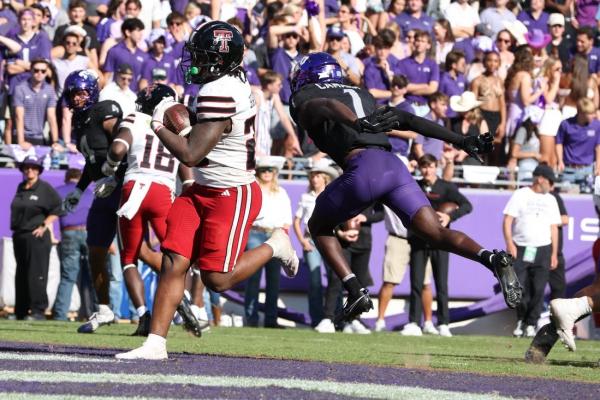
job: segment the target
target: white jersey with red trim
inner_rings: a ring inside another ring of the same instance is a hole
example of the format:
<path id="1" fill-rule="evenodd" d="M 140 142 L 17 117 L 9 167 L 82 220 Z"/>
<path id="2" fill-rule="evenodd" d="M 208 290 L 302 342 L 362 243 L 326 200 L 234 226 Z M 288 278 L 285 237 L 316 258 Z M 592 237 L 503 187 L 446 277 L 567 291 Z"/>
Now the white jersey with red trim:
<path id="1" fill-rule="evenodd" d="M 201 86 L 198 94 L 197 101 L 196 116 L 198 121 L 209 119 L 223 119 L 230 118 L 232 122 L 231 132 L 223 134 L 217 144 L 208 154 L 197 169 L 196 180 L 198 184 L 217 188 L 234 187 L 251 183 L 255 180 L 254 170 L 255 164 L 255 143 L 254 122 L 256 114 L 256 103 L 249 84 L 236 77 L 227 75 Z"/>
<path id="2" fill-rule="evenodd" d="M 139 112 L 134 112 L 123 119 L 118 128 L 126 128 L 130 130 L 132 137 L 132 141 L 127 156 L 128 167 L 125 174 L 124 182 L 135 180 L 142 180 L 155 182 L 166 185 L 174 192 L 175 188 L 177 173 L 180 162 L 169 151 L 162 143 L 150 127 L 152 116 Z"/>

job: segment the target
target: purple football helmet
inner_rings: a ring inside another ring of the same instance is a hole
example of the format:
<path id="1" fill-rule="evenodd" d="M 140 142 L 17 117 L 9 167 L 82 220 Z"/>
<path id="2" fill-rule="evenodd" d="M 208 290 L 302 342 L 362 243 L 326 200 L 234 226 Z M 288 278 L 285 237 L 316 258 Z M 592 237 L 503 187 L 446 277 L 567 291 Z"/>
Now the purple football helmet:
<path id="1" fill-rule="evenodd" d="M 309 83 L 343 83 L 343 77 L 342 70 L 337 61 L 330 55 L 324 52 L 318 52 L 310 54 L 302 59 L 295 67 L 291 74 L 291 86 L 293 93 Z"/>
<path id="2" fill-rule="evenodd" d="M 96 73 L 90 70 L 77 70 L 69 74 L 65 80 L 64 87 L 64 94 L 68 107 L 75 110 L 80 111 L 86 110 L 97 102 L 99 98 L 99 92 L 98 77 Z M 74 103 L 74 94 L 83 90 L 87 92 L 87 98 L 81 106 Z"/>

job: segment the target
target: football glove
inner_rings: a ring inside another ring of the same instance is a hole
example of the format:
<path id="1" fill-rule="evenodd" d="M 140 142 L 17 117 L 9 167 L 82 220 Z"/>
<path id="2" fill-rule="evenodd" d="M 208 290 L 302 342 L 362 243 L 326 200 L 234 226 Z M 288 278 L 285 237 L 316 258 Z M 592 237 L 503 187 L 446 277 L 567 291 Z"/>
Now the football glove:
<path id="1" fill-rule="evenodd" d="M 164 125 L 163 120 L 164 122 L 164 114 L 167 109 L 171 107 L 177 103 L 173 97 L 166 97 L 161 100 L 155 108 L 152 116 L 151 127 L 154 132 L 156 132 L 161 129 Z"/>
<path id="2" fill-rule="evenodd" d="M 117 180 L 112 176 L 107 176 L 96 181 L 96 185 L 94 189 L 94 195 L 99 198 L 105 198 L 111 195 L 113 191 L 114 191 L 118 184 Z"/>
<path id="3" fill-rule="evenodd" d="M 483 160 L 479 154 L 487 154 L 492 152 L 494 148 L 493 143 L 493 135 L 489 132 L 475 136 L 465 136 L 462 141 L 463 142 L 457 146 L 464 151 L 470 156 L 477 159 L 483 164 Z"/>
<path id="4" fill-rule="evenodd" d="M 79 203 L 82 192 L 80 189 L 76 188 L 74 190 L 68 193 L 62 203 L 62 209 L 69 213 L 74 211 Z"/>
<path id="5" fill-rule="evenodd" d="M 119 167 L 121 163 L 120 161 L 113 161 L 109 156 L 106 161 L 102 164 L 101 171 L 104 175 L 108 176 L 112 176 L 115 174 Z"/>
<path id="6" fill-rule="evenodd" d="M 356 130 L 360 132 L 371 133 L 386 132 L 396 128 L 397 127 L 400 116 L 395 112 L 393 107 L 385 106 L 377 109 L 370 115 L 356 120 L 354 124 Z"/>

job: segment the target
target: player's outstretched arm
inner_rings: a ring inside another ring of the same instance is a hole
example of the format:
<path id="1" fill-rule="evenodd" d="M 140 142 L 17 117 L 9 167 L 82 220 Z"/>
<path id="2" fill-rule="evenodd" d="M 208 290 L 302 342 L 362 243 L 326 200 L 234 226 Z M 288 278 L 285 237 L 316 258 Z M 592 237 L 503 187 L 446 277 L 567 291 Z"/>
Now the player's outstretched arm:
<path id="1" fill-rule="evenodd" d="M 102 172 L 107 176 L 111 176 L 115 174 L 119 167 L 123 159 L 127 155 L 133 139 L 130 129 L 125 127 L 121 127 L 118 132 L 111 145 L 107 154 L 107 158 L 102 167 Z"/>

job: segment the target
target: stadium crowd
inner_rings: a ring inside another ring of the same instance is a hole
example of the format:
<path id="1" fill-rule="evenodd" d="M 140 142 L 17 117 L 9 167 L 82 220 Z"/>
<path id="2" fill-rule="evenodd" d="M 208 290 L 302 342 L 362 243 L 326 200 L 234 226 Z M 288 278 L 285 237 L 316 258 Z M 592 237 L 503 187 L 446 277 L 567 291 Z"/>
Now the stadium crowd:
<path id="1" fill-rule="evenodd" d="M 484 158 L 484 165 L 504 167 L 511 178 L 538 184 L 542 180 L 573 183 L 580 192 L 591 193 L 594 175 L 600 175 L 600 94 L 599 1 L 567 0 L 494 1 L 352 0 L 260 1 L 222 0 L 202 1 L 118 0 L 26 1 L 10 0 L 0 2 L 0 117 L 4 144 L 2 153 L 20 163 L 23 170 L 65 167 L 67 159 L 78 153 L 72 133 L 72 114 L 63 95 L 65 79 L 73 71 L 84 69 L 95 71 L 101 86 L 100 100 L 115 100 L 125 117 L 135 110 L 137 92 L 155 83 L 170 85 L 186 105 L 194 109 L 199 86 L 187 83 L 179 65 L 187 59 L 184 44 L 193 30 L 206 21 L 223 19 L 239 29 L 246 43 L 243 65 L 257 102 L 256 133 L 257 177 L 270 209 L 281 213 L 257 220 L 251 231 L 249 247 L 257 246 L 266 241 L 275 228 L 293 228 L 301 243 L 311 272 L 309 303 L 312 325 L 322 332 L 334 330 L 332 318 L 340 299 L 341 283 L 330 273 L 324 304 L 319 272 L 321 260 L 308 231 L 301 228 L 309 219 L 315 198 L 338 173 L 289 117 L 290 74 L 295 65 L 309 52 L 326 51 L 337 60 L 348 83 L 366 88 L 379 102 L 427 118 L 464 136 L 492 132 L 496 151 Z M 426 244 L 411 242 L 411 246 L 386 250 L 411 254 L 411 323 L 404 334 L 421 334 L 421 299 L 424 307 L 426 333 L 438 332 L 431 322 L 431 295 L 428 287 L 433 275 L 438 292 L 438 331 L 449 337 L 446 295 L 440 289 L 447 285 L 448 253 L 427 249 Z M 416 173 L 426 177 L 433 165 L 433 175 L 422 184 L 428 194 L 435 188 L 437 166 L 447 181 L 455 175 L 453 165 L 481 165 L 480 161 L 444 142 L 407 131 L 389 132 L 393 151 Z M 375 207 L 335 230 L 362 285 L 369 285 L 370 224 L 382 220 L 385 210 Z M 283 170 L 308 170 L 309 189 L 298 206 L 292 205 L 273 174 Z M 267 292 L 265 326 L 276 327 L 279 266 L 266 264 Z M 453 187 L 445 201 L 457 203 L 459 209 L 438 211 L 444 227 L 470 211 L 470 203 Z M 246 324 L 258 325 L 257 304 L 260 270 L 246 287 Z M 86 240 L 77 236 L 86 223 L 82 218 L 65 226 L 74 249 Z M 532 315 L 519 310 L 520 327 L 532 325 L 539 314 L 539 292 Z M 381 292 L 391 294 L 391 289 L 404 275 L 389 271 Z M 60 291 L 54 316 L 64 320 L 67 295 Z M 60 286 L 71 292 L 74 268 L 67 268 Z M 390 237 L 400 239 L 407 234 L 387 219 Z M 354 322 L 344 331 L 367 333 L 365 327 Z M 378 330 L 384 329 L 385 306 L 379 312 Z M 219 315 L 218 301 L 213 298 L 214 314 Z M 44 163 L 25 160 L 38 156 Z M 542 266 L 549 269 L 550 253 Z M 32 308 L 34 319 L 42 311 Z"/>

